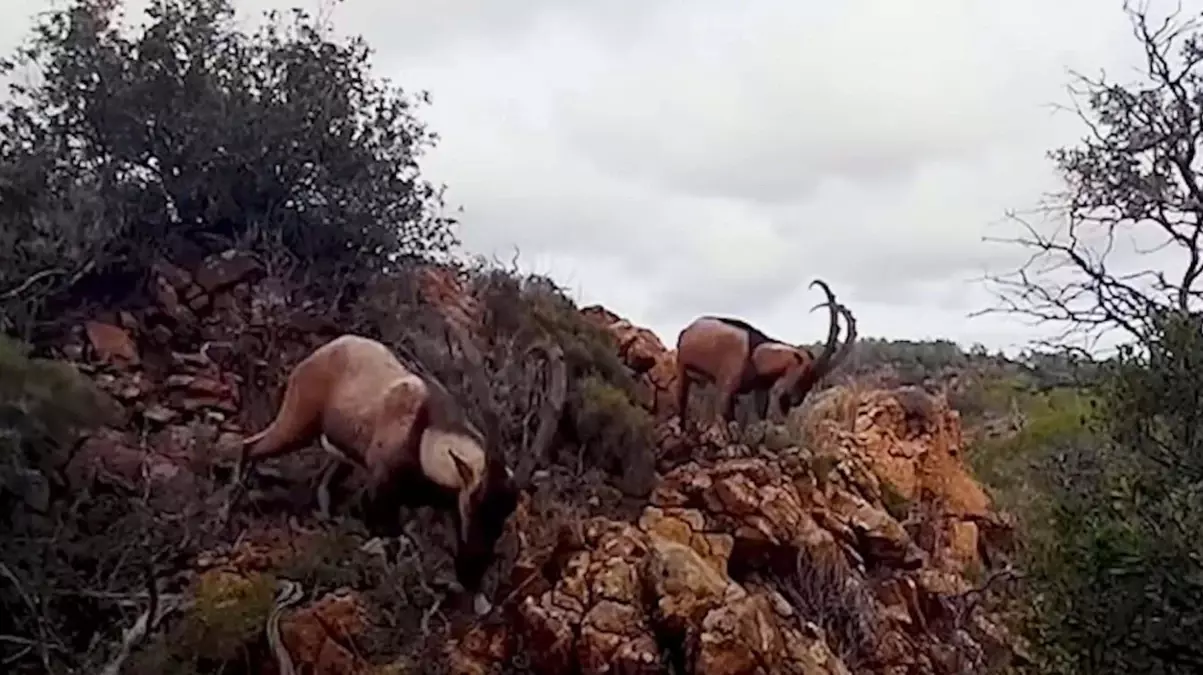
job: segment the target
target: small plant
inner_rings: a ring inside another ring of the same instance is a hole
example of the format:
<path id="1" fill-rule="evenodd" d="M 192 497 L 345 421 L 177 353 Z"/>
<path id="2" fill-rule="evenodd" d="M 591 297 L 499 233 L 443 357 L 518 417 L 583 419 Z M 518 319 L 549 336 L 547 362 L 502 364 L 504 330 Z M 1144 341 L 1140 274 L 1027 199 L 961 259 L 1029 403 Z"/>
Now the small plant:
<path id="1" fill-rule="evenodd" d="M 230 572 L 212 571 L 199 576 L 194 592 L 195 605 L 182 621 L 174 640 L 182 652 L 194 654 L 207 660 L 231 661 L 239 657 L 248 644 L 257 640 L 274 605 L 275 579 L 269 574 L 252 573 L 245 576 Z"/>
<path id="2" fill-rule="evenodd" d="M 880 483 L 882 498 L 882 502 L 885 509 L 895 520 L 902 521 L 906 520 L 910 514 L 910 510 L 912 505 L 910 500 L 905 497 L 890 481 L 882 479 Z"/>
<path id="3" fill-rule="evenodd" d="M 832 648 L 846 665 L 852 669 L 872 656 L 877 640 L 877 602 L 864 580 L 830 557 L 801 550 L 797 555 L 793 568 L 785 572 L 773 573 L 770 579 L 772 586 L 793 606 L 801 621 L 811 621 L 823 628 Z"/>
<path id="4" fill-rule="evenodd" d="M 264 626 L 274 606 L 275 580 L 271 575 L 256 573 L 245 575 L 219 570 L 211 570 L 198 577 L 192 589 L 193 603 L 184 615 L 178 618 L 165 633 L 161 633 L 135 655 L 129 664 L 131 672 L 141 675 L 164 673 L 184 675 L 209 671 L 213 667 L 224 669 L 228 664 L 249 659 L 249 651 L 263 634 Z"/>

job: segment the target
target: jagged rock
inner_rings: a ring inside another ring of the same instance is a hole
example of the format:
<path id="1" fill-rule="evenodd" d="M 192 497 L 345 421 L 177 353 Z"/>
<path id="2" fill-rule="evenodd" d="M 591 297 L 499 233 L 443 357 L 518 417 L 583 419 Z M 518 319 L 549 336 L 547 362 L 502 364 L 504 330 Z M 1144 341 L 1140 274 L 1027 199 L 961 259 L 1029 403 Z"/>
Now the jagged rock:
<path id="1" fill-rule="evenodd" d="M 348 589 L 341 589 L 324 596 L 308 606 L 288 612 L 281 618 L 280 631 L 282 641 L 289 651 L 297 671 L 317 675 L 354 675 L 371 671 L 371 666 L 365 659 L 350 648 L 356 638 L 365 632 L 369 624 L 368 613 L 365 603 L 359 594 Z"/>
<path id="2" fill-rule="evenodd" d="M 119 367 L 136 366 L 141 362 L 137 347 L 127 331 L 121 327 L 98 321 L 87 321 L 85 325 L 86 334 L 91 345 L 99 358 L 103 361 Z"/>
<path id="3" fill-rule="evenodd" d="M 657 336 L 648 329 L 636 326 L 600 306 L 595 305 L 580 309 L 582 315 L 609 331 L 619 346 L 619 356 L 636 377 L 641 404 L 659 420 L 664 420 L 676 413 L 677 403 L 675 393 L 677 378 L 675 352 L 666 348 Z"/>
<path id="4" fill-rule="evenodd" d="M 219 254 L 206 258 L 194 274 L 196 284 L 207 293 L 212 294 L 254 277 L 258 277 L 263 271 L 261 264 L 250 253 L 231 249 Z"/>

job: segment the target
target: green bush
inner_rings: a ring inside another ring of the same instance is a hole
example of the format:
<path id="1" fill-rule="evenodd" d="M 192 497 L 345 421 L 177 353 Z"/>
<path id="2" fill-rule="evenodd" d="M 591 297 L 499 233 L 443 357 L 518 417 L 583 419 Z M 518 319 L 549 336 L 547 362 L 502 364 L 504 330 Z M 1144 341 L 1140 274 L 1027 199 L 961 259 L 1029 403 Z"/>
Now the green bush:
<path id="1" fill-rule="evenodd" d="M 595 468 L 617 477 L 620 488 L 629 494 L 640 495 L 650 490 L 654 479 L 655 458 L 652 435 L 653 419 L 637 402 L 635 381 L 619 356 L 617 343 L 608 331 L 582 315 L 572 301 L 548 279 L 535 276 L 523 277 L 512 270 L 486 269 L 475 271 L 474 286 L 486 309 L 483 323 L 491 334 L 486 338 L 495 345 L 505 345 L 513 341 L 523 344 L 545 339 L 553 341 L 563 349 L 568 375 L 568 392 L 564 419 L 570 422 L 571 441 L 582 447 L 578 458 L 552 457 L 553 461 L 573 470 Z M 511 395 L 511 408 L 517 409 L 528 404 L 525 399 L 514 401 Z"/>
<path id="2" fill-rule="evenodd" d="M 72 0 L 64 6 L 39 14 L 29 40 L 0 71 L 30 66 L 40 74 L 37 85 L 12 84 L 10 97 L 0 98 L 0 312 L 6 330 L 26 330 L 49 310 L 86 299 L 112 302 L 95 291 L 129 290 L 158 256 L 187 261 L 241 243 L 257 251 L 289 258 L 293 268 L 321 281 L 317 288 L 338 289 L 342 280 L 393 268 L 398 256 L 444 255 L 456 242 L 451 221 L 441 215 L 441 190 L 420 178 L 418 159 L 435 138 L 413 114 L 427 96 L 410 94 L 370 75 L 370 50 L 360 38 L 340 42 L 304 11 L 294 10 L 286 21 L 273 12 L 264 26 L 250 33 L 237 25 L 231 0 L 151 0 L 146 25 L 130 30 L 117 21 L 123 3 L 106 0 Z"/>
<path id="3" fill-rule="evenodd" d="M 1052 453 L 1071 445 L 1089 441 L 1096 436 L 1092 424 L 1098 419 L 1097 396 L 1076 387 L 1055 388 L 1044 392 L 1034 392 L 1011 382 L 1000 382 L 987 389 L 996 411 L 1017 410 L 1023 418 L 1022 427 L 1013 434 L 980 439 L 969 448 L 967 459 L 977 477 L 1004 499 L 1022 489 L 1025 482 L 1041 470 L 1042 463 Z"/>
<path id="4" fill-rule="evenodd" d="M 1048 455 L 1038 464 L 1045 523 L 1030 522 L 1025 561 L 1031 583 L 1027 620 L 1040 656 L 1033 673 L 1195 673 L 1203 666 L 1203 651 L 1197 639 L 1203 622 L 1203 449 L 1203 413 L 1195 402 L 1203 399 L 1203 381 L 1198 376 L 1198 364 L 1203 363 L 1203 326 L 1197 318 L 1170 317 L 1156 323 L 1159 332 L 1146 355 L 1127 350 L 1108 368 L 1092 427 L 1098 431 L 1094 438 L 1084 436 Z"/>
<path id="5" fill-rule="evenodd" d="M 652 418 L 643 408 L 632 402 L 628 395 L 596 375 L 590 375 L 579 382 L 572 394 L 572 411 L 577 440 L 592 460 L 592 464 L 620 478 L 622 489 L 633 494 L 646 494 L 653 485 L 655 477 L 655 464 L 652 449 Z"/>

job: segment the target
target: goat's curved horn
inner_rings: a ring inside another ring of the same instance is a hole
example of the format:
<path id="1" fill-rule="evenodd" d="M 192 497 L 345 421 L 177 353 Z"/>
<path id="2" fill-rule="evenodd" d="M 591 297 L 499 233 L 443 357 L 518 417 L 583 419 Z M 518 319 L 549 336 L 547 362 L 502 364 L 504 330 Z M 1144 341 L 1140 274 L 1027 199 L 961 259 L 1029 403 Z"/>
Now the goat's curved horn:
<path id="1" fill-rule="evenodd" d="M 827 306 L 830 311 L 830 324 L 823 352 L 816 360 L 813 367 L 817 372 L 822 372 L 834 354 L 839 336 L 839 304 L 827 283 L 820 279 L 815 279 L 808 287 L 813 287 L 817 285 L 822 289 L 827 298 L 826 302 L 817 305 L 809 311 L 813 311 L 822 306 Z"/>
<path id="2" fill-rule="evenodd" d="M 819 307 L 828 306 L 830 313 L 830 324 L 823 351 L 815 360 L 805 374 L 797 384 L 800 394 L 804 397 L 826 373 L 829 369 L 831 360 L 836 353 L 839 334 L 839 327 L 840 305 L 827 283 L 820 279 L 816 279 L 811 282 L 810 287 L 819 286 L 827 297 L 826 301 L 811 308 L 812 312 Z"/>
<path id="3" fill-rule="evenodd" d="M 845 305 L 840 304 L 838 308 L 840 313 L 843 317 L 845 322 L 847 332 L 844 341 L 839 350 L 828 363 L 824 376 L 839 367 L 847 358 L 850 354 L 858 336 L 857 327 L 857 322 L 855 317 Z"/>

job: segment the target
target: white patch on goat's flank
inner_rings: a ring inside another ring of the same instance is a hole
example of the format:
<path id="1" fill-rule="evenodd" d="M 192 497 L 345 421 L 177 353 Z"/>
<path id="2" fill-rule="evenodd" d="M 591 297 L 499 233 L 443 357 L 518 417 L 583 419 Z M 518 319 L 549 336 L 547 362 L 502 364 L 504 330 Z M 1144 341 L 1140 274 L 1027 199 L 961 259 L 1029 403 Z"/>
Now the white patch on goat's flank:
<path id="1" fill-rule="evenodd" d="M 485 468 L 485 457 L 483 451 L 477 443 L 464 435 L 428 428 L 423 434 L 420 443 L 420 463 L 424 474 L 432 481 L 448 489 L 471 492 L 483 476 Z M 471 484 L 465 486 L 451 454 L 452 451 L 469 466 L 473 475 Z"/>

